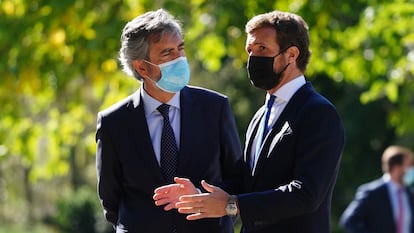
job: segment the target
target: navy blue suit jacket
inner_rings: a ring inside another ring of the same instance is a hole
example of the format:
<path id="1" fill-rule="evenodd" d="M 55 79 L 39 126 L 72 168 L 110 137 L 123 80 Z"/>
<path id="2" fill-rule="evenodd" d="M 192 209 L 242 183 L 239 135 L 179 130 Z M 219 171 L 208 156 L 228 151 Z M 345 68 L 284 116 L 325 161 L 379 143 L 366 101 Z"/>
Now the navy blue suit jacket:
<path id="1" fill-rule="evenodd" d="M 332 193 L 337 175 L 344 142 L 343 126 L 335 108 L 330 102 L 314 91 L 309 81 L 297 91 L 290 100 L 266 138 L 253 176 L 248 173 L 245 178 L 245 187 L 243 191 L 249 193 L 238 195 L 238 202 L 240 209 L 240 213 L 243 224 L 243 232 L 270 233 L 330 233 L 330 214 Z M 264 112 L 264 106 L 253 117 L 246 134 L 245 157 L 246 164 L 249 164 L 252 143 L 262 116 Z"/>
<path id="2" fill-rule="evenodd" d="M 189 221 L 175 210 L 165 212 L 163 208 L 155 206 L 152 196 L 155 188 L 167 184 L 163 177 L 154 152 L 139 92 L 139 91 L 98 114 L 98 120 L 96 136 L 97 146 L 97 158 L 98 192 L 104 211 L 106 219 L 117 228 L 117 232 L 142 233 L 150 232 L 165 233 L 170 232 L 174 225 L 178 233 L 206 232 L 204 233 L 221 232 L 226 233 L 233 232 L 233 225 L 229 217 Z M 241 178 L 236 173 L 239 169 L 234 169 L 236 162 L 241 160 L 242 152 L 234 118 L 227 97 L 205 89 L 190 87 L 185 87 L 181 92 L 180 98 L 181 104 L 181 133 L 177 176 L 189 178 L 195 184 L 200 184 L 202 179 L 222 187 L 234 186 L 230 181 Z"/>
<path id="3" fill-rule="evenodd" d="M 396 225 L 393 214 L 389 192 L 386 184 L 382 177 L 366 184 L 361 185 L 357 190 L 354 200 L 349 205 L 341 217 L 340 221 L 340 225 L 344 228 L 347 233 L 391 233 L 396 232 Z M 411 210 L 414 210 L 413 201 L 413 194 L 407 188 L 407 192 L 410 198 L 409 198 Z M 414 233 L 413 223 L 410 232 Z"/>

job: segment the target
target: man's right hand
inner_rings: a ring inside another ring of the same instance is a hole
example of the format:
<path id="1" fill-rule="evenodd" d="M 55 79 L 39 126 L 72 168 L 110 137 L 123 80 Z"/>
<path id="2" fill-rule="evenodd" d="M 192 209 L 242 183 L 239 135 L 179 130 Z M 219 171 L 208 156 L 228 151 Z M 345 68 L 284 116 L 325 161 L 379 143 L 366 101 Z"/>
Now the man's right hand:
<path id="1" fill-rule="evenodd" d="M 199 194 L 199 191 L 188 178 L 183 178 L 175 177 L 174 180 L 176 183 L 163 186 L 156 188 L 154 192 L 153 198 L 156 206 L 160 206 L 165 205 L 164 210 L 168 211 L 172 209 L 176 208 L 176 204 L 179 200 L 180 196 L 186 195 Z"/>

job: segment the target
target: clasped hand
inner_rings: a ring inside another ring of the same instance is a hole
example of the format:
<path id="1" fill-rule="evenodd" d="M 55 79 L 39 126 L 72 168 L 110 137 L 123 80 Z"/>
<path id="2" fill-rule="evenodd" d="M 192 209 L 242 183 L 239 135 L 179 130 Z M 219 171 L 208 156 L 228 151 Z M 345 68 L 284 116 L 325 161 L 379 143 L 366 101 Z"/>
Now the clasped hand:
<path id="1" fill-rule="evenodd" d="M 202 187 L 209 193 L 200 193 L 194 185 L 189 179 L 175 177 L 174 180 L 176 183 L 163 186 L 155 189 L 153 197 L 156 206 L 160 206 L 165 205 L 164 210 L 168 211 L 177 207 L 179 213 L 188 214 L 187 219 L 190 220 L 195 220 L 205 218 L 213 218 L 225 216 L 226 214 L 225 208 L 230 195 L 220 188 L 212 185 L 203 180 L 201 183 Z"/>

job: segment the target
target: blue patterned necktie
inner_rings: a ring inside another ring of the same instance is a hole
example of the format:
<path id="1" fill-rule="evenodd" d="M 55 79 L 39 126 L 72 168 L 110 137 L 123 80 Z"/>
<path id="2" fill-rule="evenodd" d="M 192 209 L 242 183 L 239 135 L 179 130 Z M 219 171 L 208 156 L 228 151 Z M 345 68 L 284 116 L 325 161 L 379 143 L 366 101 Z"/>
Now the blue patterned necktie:
<path id="1" fill-rule="evenodd" d="M 270 97 L 267 101 L 264 118 L 264 121 L 262 118 L 261 124 L 262 124 L 259 128 L 259 130 L 257 134 L 258 136 L 256 146 L 255 154 L 250 163 L 250 166 L 252 170 L 253 171 L 255 163 L 258 158 L 261 146 L 262 146 L 263 141 L 270 129 L 270 127 L 268 127 L 268 124 L 271 112 L 271 109 L 273 105 L 276 98 L 276 96 L 272 95 L 270 95 Z"/>
<path id="2" fill-rule="evenodd" d="M 160 163 L 162 172 L 165 178 L 169 182 L 173 182 L 173 179 L 176 173 L 177 166 L 178 162 L 178 149 L 175 138 L 174 133 L 169 121 L 169 109 L 170 105 L 165 104 L 161 104 L 157 109 L 163 117 L 163 126 L 161 138 L 161 143 L 160 152 L 161 150 Z"/>

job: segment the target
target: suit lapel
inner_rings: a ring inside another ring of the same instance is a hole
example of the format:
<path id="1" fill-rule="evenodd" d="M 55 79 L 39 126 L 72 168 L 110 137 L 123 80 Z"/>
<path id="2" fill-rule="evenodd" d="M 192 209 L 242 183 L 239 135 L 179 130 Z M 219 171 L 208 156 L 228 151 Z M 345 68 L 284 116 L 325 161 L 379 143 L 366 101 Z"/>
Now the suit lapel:
<path id="1" fill-rule="evenodd" d="M 266 163 L 265 161 L 268 159 L 270 154 L 276 146 L 278 140 L 276 135 L 280 132 L 282 128 L 281 121 L 278 120 L 272 128 L 264 140 L 261 151 L 260 150 L 260 155 L 257 162 L 255 170 L 254 177 L 256 177 L 260 174 L 264 167 Z M 273 146 L 271 151 L 270 147 L 271 146 L 271 144 Z"/>
<path id="2" fill-rule="evenodd" d="M 197 137 L 198 132 L 197 127 L 198 123 L 198 119 L 200 119 L 195 102 L 193 96 L 186 86 L 181 92 L 180 96 L 181 120 L 180 140 L 179 153 L 179 158 L 177 171 L 177 175 L 182 174 L 184 169 L 191 166 L 193 156 L 190 156 L 192 151 L 194 151 L 192 144 L 192 139 Z"/>
<path id="3" fill-rule="evenodd" d="M 256 135 L 262 118 L 265 111 L 264 112 L 265 108 L 263 107 L 261 108 L 260 108 L 253 118 L 248 128 L 249 129 L 246 134 L 246 142 L 244 154 L 244 161 L 247 163 L 245 164 L 250 164 L 252 150 L 252 146 L 254 141 L 255 135 Z"/>
<path id="4" fill-rule="evenodd" d="M 390 193 L 388 189 L 387 185 L 382 178 L 380 178 L 381 180 L 379 181 L 383 183 L 381 187 L 380 188 L 380 195 L 379 199 L 381 199 L 376 201 L 379 203 L 383 202 L 382 210 L 386 217 L 386 218 L 383 219 L 383 221 L 387 221 L 389 223 L 387 225 L 391 227 L 393 230 L 394 231 L 396 230 L 395 225 L 396 227 L 396 223 L 394 219 L 392 204 L 391 205 L 392 199 Z"/>
<path id="5" fill-rule="evenodd" d="M 406 190 L 409 198 L 408 197 L 411 210 L 412 219 L 414 219 L 413 217 L 414 215 L 414 187 L 412 186 L 408 186 Z M 414 232 L 414 222 L 412 222 L 411 225 L 410 232 Z"/>
<path id="6" fill-rule="evenodd" d="M 292 97 L 282 112 L 269 133 L 264 140 L 263 145 L 256 167 L 254 176 L 257 177 L 266 164 L 266 160 L 271 156 L 277 156 L 275 152 L 277 148 L 278 143 L 282 140 L 285 135 L 293 133 L 292 127 L 294 124 L 293 120 L 297 114 L 298 110 L 303 104 L 306 100 L 308 96 L 312 91 L 312 85 L 308 82 L 300 88 L 298 90 Z"/>
<path id="7" fill-rule="evenodd" d="M 271 139 L 270 145 L 268 151 L 267 149 L 267 153 L 266 157 L 269 158 L 270 154 L 273 150 L 273 149 L 279 141 L 280 142 L 283 138 L 283 137 L 292 133 L 292 129 L 289 123 L 289 121 L 285 121 L 282 126 L 280 131 L 276 131 L 275 129 L 275 132 L 277 132 L 274 137 L 270 138 L 269 137 L 269 141 Z M 284 121 L 280 121 L 281 124 Z"/>
<path id="8" fill-rule="evenodd" d="M 143 164 L 146 164 L 146 166 L 141 166 L 146 168 L 149 171 L 143 173 L 150 174 L 155 174 L 155 179 L 156 177 L 158 183 L 165 182 L 159 166 L 158 162 L 156 158 L 148 128 L 147 122 L 143 105 L 139 91 L 138 91 L 132 95 L 131 101 L 128 105 L 131 114 L 128 122 L 129 132 L 132 138 L 136 138 L 136 146 L 137 144 L 136 156 L 139 156 Z M 159 172 L 153 172 L 157 170 Z M 135 136 L 138 134 L 139 136 Z"/>

